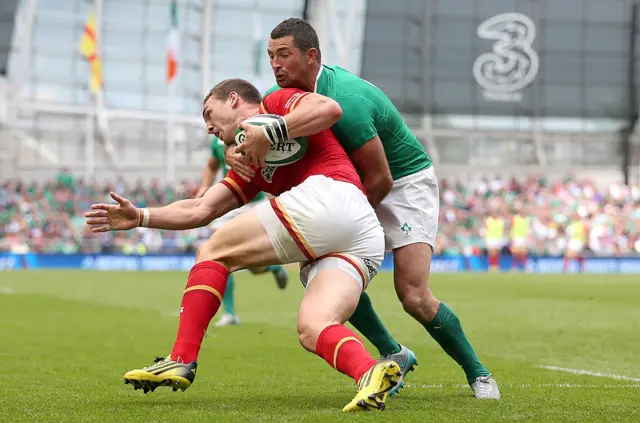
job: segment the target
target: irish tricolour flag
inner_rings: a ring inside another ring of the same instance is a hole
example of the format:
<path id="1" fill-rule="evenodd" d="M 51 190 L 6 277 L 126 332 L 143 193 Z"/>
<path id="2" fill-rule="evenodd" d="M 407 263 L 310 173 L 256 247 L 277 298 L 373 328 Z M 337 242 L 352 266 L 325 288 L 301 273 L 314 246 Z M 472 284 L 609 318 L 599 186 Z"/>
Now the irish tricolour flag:
<path id="1" fill-rule="evenodd" d="M 170 6 L 170 27 L 167 42 L 167 82 L 170 83 L 175 77 L 177 73 L 178 61 L 179 39 L 179 35 L 177 11 L 177 0 L 172 0 Z"/>

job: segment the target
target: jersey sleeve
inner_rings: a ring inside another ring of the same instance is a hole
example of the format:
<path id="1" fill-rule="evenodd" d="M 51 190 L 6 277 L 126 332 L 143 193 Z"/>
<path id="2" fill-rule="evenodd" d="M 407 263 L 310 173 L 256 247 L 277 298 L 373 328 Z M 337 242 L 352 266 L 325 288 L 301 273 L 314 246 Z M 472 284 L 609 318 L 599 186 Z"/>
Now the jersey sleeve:
<path id="1" fill-rule="evenodd" d="M 211 156 L 216 159 L 219 163 L 223 164 L 225 163 L 224 152 L 224 145 L 218 138 L 214 136 L 211 142 Z"/>
<path id="2" fill-rule="evenodd" d="M 375 126 L 375 117 L 377 113 L 375 105 L 367 99 L 359 95 L 347 95 L 335 99 L 342 108 L 343 114 L 339 121 L 331 128 L 334 134 L 348 153 L 362 147 L 377 134 L 377 130 Z"/>
<path id="3" fill-rule="evenodd" d="M 294 110 L 295 108 L 303 98 L 311 93 L 297 89 L 289 88 L 284 89 L 280 89 L 265 96 L 260 106 L 260 113 L 274 114 L 283 116 Z"/>
<path id="4" fill-rule="evenodd" d="M 240 204 L 243 205 L 249 202 L 261 192 L 261 190 L 251 183 L 244 180 L 238 176 L 236 172 L 231 169 L 220 183 L 230 189 Z"/>

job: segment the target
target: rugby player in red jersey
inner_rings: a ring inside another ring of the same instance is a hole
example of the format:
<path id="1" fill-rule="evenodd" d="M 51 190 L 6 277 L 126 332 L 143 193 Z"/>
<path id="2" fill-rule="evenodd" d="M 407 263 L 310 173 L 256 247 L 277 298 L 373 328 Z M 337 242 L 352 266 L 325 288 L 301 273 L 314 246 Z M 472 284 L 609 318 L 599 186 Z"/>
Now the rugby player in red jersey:
<path id="1" fill-rule="evenodd" d="M 232 209 L 244 205 L 262 190 L 278 196 L 242 213 L 223 226 L 199 249 L 183 295 L 177 338 L 170 356 L 147 367 L 126 372 L 124 381 L 147 392 L 160 386 L 187 389 L 195 379 L 196 361 L 207 326 L 219 308 L 229 273 L 254 266 L 302 262 L 301 279 L 306 288 L 298 316 L 299 341 L 304 348 L 318 355 L 339 371 L 352 377 L 358 385 L 358 394 L 342 411 L 383 409 L 389 392 L 401 376 L 400 366 L 392 360 L 374 360 L 364 347 L 359 337 L 344 325 L 357 306 L 362 291 L 376 274 L 384 256 L 384 234 L 353 165 L 343 148 L 328 128 L 340 118 L 342 111 L 336 102 L 320 95 L 293 89 L 280 90 L 267 96 L 262 103 L 259 91 L 248 82 L 240 79 L 229 79 L 217 84 L 205 99 L 203 114 L 209 131 L 228 144 L 234 143 L 235 130 L 246 119 L 259 113 L 281 115 L 266 124 L 273 133 L 287 134 L 282 139 L 306 145 L 307 151 L 290 164 L 278 167 L 264 166 L 248 183 L 231 170 L 224 180 L 210 188 L 202 198 L 182 200 L 161 208 L 137 209 L 127 200 L 115 194 L 111 194 L 118 204 L 97 204 L 85 215 L 94 232 L 131 229 L 140 226 L 162 229 L 181 230 L 203 226 Z"/>

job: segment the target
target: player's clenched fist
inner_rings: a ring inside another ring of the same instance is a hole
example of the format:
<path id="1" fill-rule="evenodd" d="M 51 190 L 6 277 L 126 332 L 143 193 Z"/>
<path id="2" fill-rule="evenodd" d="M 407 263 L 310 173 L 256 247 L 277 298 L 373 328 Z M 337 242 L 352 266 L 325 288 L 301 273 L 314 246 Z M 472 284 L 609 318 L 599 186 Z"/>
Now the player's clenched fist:
<path id="1" fill-rule="evenodd" d="M 119 204 L 93 204 L 90 211 L 85 213 L 86 222 L 91 228 L 92 232 L 104 232 L 116 230 L 128 230 L 139 226 L 140 210 L 133 205 L 128 199 L 124 198 L 113 192 L 110 192 L 110 196 Z"/>

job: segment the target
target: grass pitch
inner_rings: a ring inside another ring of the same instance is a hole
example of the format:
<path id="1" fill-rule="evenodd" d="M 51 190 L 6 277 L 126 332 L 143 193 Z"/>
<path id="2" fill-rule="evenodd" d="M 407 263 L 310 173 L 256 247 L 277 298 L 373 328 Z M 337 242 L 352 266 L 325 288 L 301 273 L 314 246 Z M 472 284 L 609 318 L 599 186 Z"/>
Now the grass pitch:
<path id="1" fill-rule="evenodd" d="M 369 290 L 377 310 L 397 339 L 416 351 L 420 365 L 406 380 L 410 387 L 387 403 L 387 410 L 381 413 L 342 414 L 340 410 L 356 393 L 353 382 L 331 369 L 324 361 L 303 351 L 296 340 L 296 312 L 303 291 L 294 274 L 286 291 L 278 291 L 269 275 L 253 276 L 245 272 L 237 276 L 237 306 L 242 326 L 210 329 L 202 350 L 195 384 L 184 393 L 160 388 L 147 396 L 123 384 L 122 374 L 130 369 L 150 364 L 154 355 L 168 354 L 175 336 L 179 304 L 186 277 L 184 273 L 138 273 L 33 271 L 0 273 L 0 421 L 5 422 L 311 422 L 393 421 L 398 422 L 640 422 L 640 276 L 448 275 L 432 276 L 433 291 L 455 310 L 482 361 L 493 372 L 501 388 L 501 401 L 477 401 L 467 386 L 461 369 L 443 353 L 422 327 L 405 314 L 395 296 L 390 274 L 378 275 Z M 601 373 L 601 377 L 543 369 L 538 366 L 552 366 Z"/>

